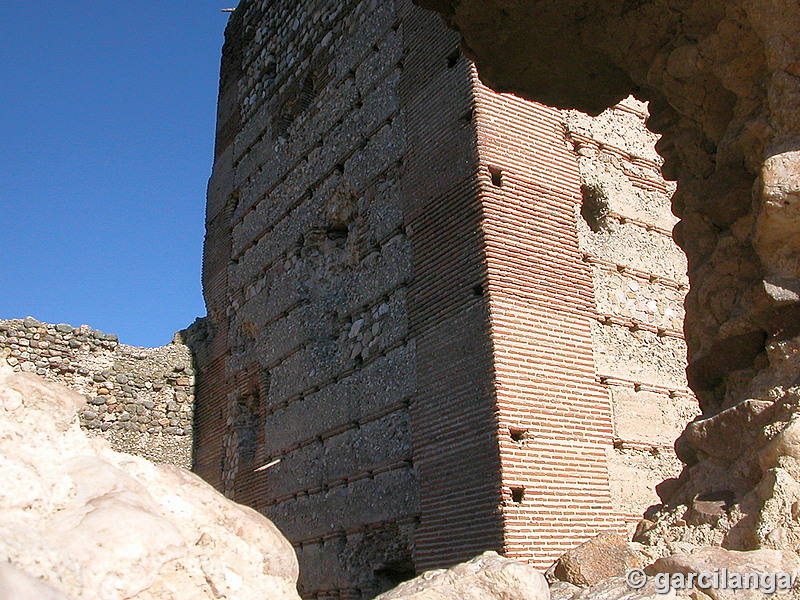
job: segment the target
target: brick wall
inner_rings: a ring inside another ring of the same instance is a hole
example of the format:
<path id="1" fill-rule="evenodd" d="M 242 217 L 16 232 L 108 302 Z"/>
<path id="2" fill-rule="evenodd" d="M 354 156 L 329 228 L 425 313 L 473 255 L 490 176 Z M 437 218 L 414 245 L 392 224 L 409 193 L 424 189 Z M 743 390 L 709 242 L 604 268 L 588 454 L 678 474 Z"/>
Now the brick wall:
<path id="1" fill-rule="evenodd" d="M 401 103 L 407 118 L 409 149 L 403 180 L 403 194 L 414 254 L 414 279 L 410 289 L 409 316 L 417 352 L 417 388 L 411 408 L 411 424 L 415 466 L 420 472 L 421 522 L 416 534 L 415 561 L 418 570 L 447 566 L 467 559 L 487 549 L 502 550 L 502 523 L 498 509 L 501 501 L 494 376 L 487 287 L 486 244 L 483 228 L 484 210 L 481 204 L 475 129 L 472 117 L 475 102 L 470 63 L 458 53 L 458 37 L 444 26 L 435 14 L 404 5 L 403 30 L 406 53 L 401 88 Z"/>
<path id="2" fill-rule="evenodd" d="M 568 548 L 605 528 L 619 528 L 619 519 L 611 504 L 606 453 L 611 447 L 612 422 L 610 401 L 596 381 L 590 324 L 594 313 L 594 299 L 590 268 L 581 261 L 574 211 L 580 197 L 580 180 L 577 163 L 565 144 L 560 111 L 507 95 L 497 94 L 476 82 L 478 142 L 481 164 L 482 201 L 486 212 L 487 259 L 499 416 L 500 453 L 503 470 L 503 508 L 506 554 L 527 558 L 543 569 Z"/>

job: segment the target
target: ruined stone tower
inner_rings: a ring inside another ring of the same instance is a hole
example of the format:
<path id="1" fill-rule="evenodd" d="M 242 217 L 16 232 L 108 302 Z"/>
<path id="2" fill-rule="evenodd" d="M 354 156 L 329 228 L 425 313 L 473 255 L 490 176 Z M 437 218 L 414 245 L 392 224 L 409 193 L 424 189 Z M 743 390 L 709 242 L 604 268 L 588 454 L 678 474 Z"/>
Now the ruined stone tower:
<path id="1" fill-rule="evenodd" d="M 203 285 L 209 313 L 208 336 L 198 359 L 195 470 L 230 496 L 268 515 L 294 544 L 301 563 L 301 593 L 308 598 L 367 598 L 413 573 L 458 562 L 489 548 L 545 566 L 567 548 L 603 529 L 621 529 L 655 499 L 645 489 L 676 469 L 669 445 L 692 410 L 683 375 L 683 343 L 680 328 L 685 265 L 670 238 L 669 190 L 660 177 L 652 138 L 643 130 L 644 106 L 629 101 L 593 120 L 490 91 L 481 85 L 470 62 L 459 53 L 457 36 L 409 0 L 243 0 L 229 21 L 223 53 L 215 163 L 209 189 Z"/>

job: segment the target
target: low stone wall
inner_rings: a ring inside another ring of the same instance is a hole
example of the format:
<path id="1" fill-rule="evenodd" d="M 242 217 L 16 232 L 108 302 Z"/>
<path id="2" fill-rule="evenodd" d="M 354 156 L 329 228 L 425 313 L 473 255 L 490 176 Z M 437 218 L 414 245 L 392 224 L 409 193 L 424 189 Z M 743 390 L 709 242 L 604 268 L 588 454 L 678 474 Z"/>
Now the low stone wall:
<path id="1" fill-rule="evenodd" d="M 61 383 L 85 396 L 86 404 L 80 415 L 81 426 L 89 432 L 106 438 L 116 450 L 134 453 L 155 461 L 191 467 L 192 455 L 192 429 L 195 380 L 190 349 L 180 341 L 180 333 L 169 345 L 153 348 L 136 347 L 120 344 L 116 336 L 93 329 L 86 325 L 48 324 L 29 317 L 22 320 L 0 320 L 0 353 L 16 371 L 33 372 L 49 380 Z"/>

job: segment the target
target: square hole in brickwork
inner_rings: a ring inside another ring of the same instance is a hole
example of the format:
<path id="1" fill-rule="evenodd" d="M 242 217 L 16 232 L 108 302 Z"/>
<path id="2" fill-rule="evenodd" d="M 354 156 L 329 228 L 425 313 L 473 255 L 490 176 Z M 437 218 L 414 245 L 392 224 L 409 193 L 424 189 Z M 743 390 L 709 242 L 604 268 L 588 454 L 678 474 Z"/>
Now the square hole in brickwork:
<path id="1" fill-rule="evenodd" d="M 525 492 L 525 488 L 521 486 L 513 486 L 509 489 L 511 490 L 511 495 L 512 503 L 517 504 L 521 504 L 524 498 Z"/>
<path id="2" fill-rule="evenodd" d="M 448 68 L 452 68 L 456 66 L 461 56 L 460 50 L 458 48 L 452 52 L 447 58 L 447 64 Z"/>
<path id="3" fill-rule="evenodd" d="M 489 166 L 488 168 L 490 175 L 492 184 L 498 187 L 502 185 L 502 170 L 497 167 Z"/>
<path id="4" fill-rule="evenodd" d="M 509 427 L 509 432 L 511 439 L 515 442 L 520 443 L 526 440 L 528 435 L 528 431 L 526 429 L 517 427 Z"/>
<path id="5" fill-rule="evenodd" d="M 473 293 L 474 296 L 481 297 L 484 295 L 484 286 L 481 284 L 477 284 L 479 285 L 475 285 L 472 289 Z"/>

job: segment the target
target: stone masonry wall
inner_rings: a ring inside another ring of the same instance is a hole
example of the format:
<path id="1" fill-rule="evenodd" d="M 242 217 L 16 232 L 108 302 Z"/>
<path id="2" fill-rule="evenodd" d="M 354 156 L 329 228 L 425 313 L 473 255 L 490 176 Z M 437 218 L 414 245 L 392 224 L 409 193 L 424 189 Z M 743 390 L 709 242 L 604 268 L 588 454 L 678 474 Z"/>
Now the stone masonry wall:
<path id="1" fill-rule="evenodd" d="M 675 185 L 664 180 L 660 172 L 661 160 L 654 147 L 658 138 L 646 129 L 647 105 L 630 98 L 593 118 L 577 111 L 563 111 L 568 141 L 575 152 L 581 173 L 582 202 L 576 215 L 582 259 L 592 267 L 596 316 L 592 332 L 597 377 L 612 399 L 614 418 L 614 449 L 609 458 L 610 481 L 615 502 L 632 530 L 648 506 L 659 503 L 655 485 L 680 473 L 681 466 L 672 445 L 687 423 L 697 415 L 697 402 L 686 381 L 686 348 L 682 328 L 684 316 L 683 301 L 688 288 L 685 256 L 672 239 L 672 228 L 678 220 L 669 209 Z"/>
<path id="2" fill-rule="evenodd" d="M 115 450 L 133 453 L 155 461 L 173 464 L 189 468 L 192 463 L 192 426 L 194 395 L 194 374 L 189 348 L 177 340 L 168 345 L 154 348 L 131 347 L 120 343 L 115 335 L 107 334 L 84 325 L 76 327 L 66 324 L 48 324 L 29 317 L 22 320 L 0 320 L 0 356 L 4 356 L 16 371 L 31 372 L 64 385 L 86 396 L 86 405 L 80 413 L 80 424 L 89 432 L 107 439 Z"/>
<path id="3" fill-rule="evenodd" d="M 689 383 L 698 396 L 703 418 L 690 423 L 675 445 L 686 466 L 680 477 L 659 487 L 663 509 L 650 512 L 637 541 L 721 544 L 730 549 L 796 549 L 800 543 L 800 493 L 796 427 L 800 386 L 797 376 L 800 338 L 800 205 L 800 3 L 784 0 L 739 0 L 688 2 L 585 0 L 567 4 L 556 0 L 415 0 L 446 14 L 451 25 L 458 29 L 487 82 L 534 100 L 597 112 L 633 93 L 650 101 L 649 127 L 662 135 L 658 145 L 665 175 L 679 183 L 671 204 L 680 220 L 674 237 L 686 253 L 691 287 L 685 301 Z M 702 506 L 716 502 L 713 512 Z"/>
<path id="4" fill-rule="evenodd" d="M 231 497 L 255 507 L 275 522 L 294 545 L 301 565 L 300 593 L 309 598 L 356 598 L 372 596 L 413 573 L 411 554 L 418 500 L 408 427 L 408 406 L 415 386 L 414 347 L 409 335 L 406 305 L 412 253 L 404 227 L 398 180 L 405 146 L 398 94 L 402 52 L 394 3 L 375 0 L 252 1 L 242 2 L 230 20 L 224 48 L 216 165 L 209 188 L 204 278 L 211 323 L 208 360 L 200 378 L 204 401 L 198 406 L 198 472 Z"/>

